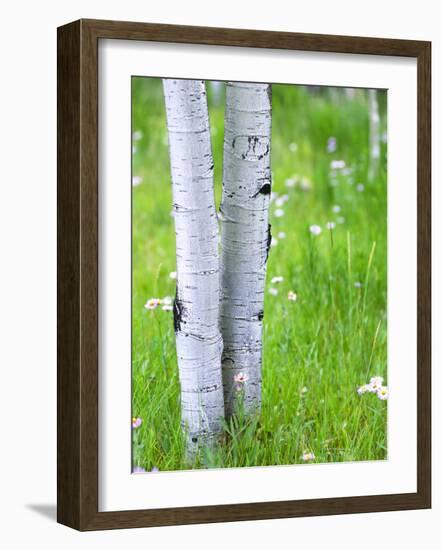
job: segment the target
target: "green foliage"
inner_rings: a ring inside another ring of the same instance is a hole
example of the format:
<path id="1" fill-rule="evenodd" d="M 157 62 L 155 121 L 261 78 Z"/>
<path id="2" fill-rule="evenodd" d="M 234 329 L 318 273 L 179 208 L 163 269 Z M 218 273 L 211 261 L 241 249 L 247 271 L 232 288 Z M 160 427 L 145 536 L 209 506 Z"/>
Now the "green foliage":
<path id="1" fill-rule="evenodd" d="M 272 232 L 278 244 L 270 250 L 266 286 L 279 290 L 276 296 L 266 291 L 264 329 L 263 403 L 261 417 L 247 421 L 240 416 L 225 426 L 225 437 L 216 449 L 206 452 L 196 464 L 186 464 L 180 422 L 179 385 L 171 311 L 144 309 L 147 299 L 175 295 L 175 281 L 168 276 L 175 268 L 175 249 L 166 124 L 160 79 L 133 78 L 133 131 L 142 133 L 141 139 L 134 140 L 133 175 L 142 178 L 141 184 L 133 187 L 133 314 L 132 341 L 133 416 L 143 418 L 141 426 L 133 430 L 133 463 L 146 469 L 175 470 L 193 467 L 232 467 L 302 463 L 303 452 L 314 452 L 316 462 L 327 462 L 386 459 L 387 452 L 387 402 L 379 400 L 375 394 L 358 395 L 356 389 L 375 375 L 387 376 L 387 227 L 386 144 L 382 142 L 380 170 L 373 182 L 367 183 L 369 119 L 367 98 L 364 90 L 354 90 L 351 96 L 346 90 L 282 85 L 273 86 L 273 131 L 272 144 L 273 192 L 290 196 L 283 206 L 270 205 Z M 217 205 L 221 196 L 224 101 L 224 90 L 219 99 L 208 86 Z M 382 132 L 386 127 L 386 94 L 379 93 Z M 327 139 L 332 136 L 337 139 L 337 151 L 327 153 Z M 332 160 L 345 160 L 346 168 L 333 171 L 330 166 Z M 318 236 L 308 230 L 315 223 L 323 230 Z M 287 300 L 289 290 L 297 294 L 297 301 Z M 295 187 L 286 188 L 288 178 L 296 179 Z M 272 277 L 283 276 L 283 282 L 271 284 Z M 274 215 L 278 207 L 285 212 L 280 218 Z M 329 230 L 326 222 L 335 222 L 336 228 Z"/>

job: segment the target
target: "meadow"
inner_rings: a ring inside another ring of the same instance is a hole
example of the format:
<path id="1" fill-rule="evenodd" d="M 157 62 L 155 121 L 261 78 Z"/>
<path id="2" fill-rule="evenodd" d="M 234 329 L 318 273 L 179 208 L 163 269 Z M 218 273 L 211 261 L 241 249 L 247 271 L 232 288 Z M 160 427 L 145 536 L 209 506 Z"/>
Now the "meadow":
<path id="1" fill-rule="evenodd" d="M 180 420 L 179 384 L 170 298 L 175 296 L 175 242 L 167 133 L 161 79 L 132 78 L 133 177 L 132 188 L 132 373 L 133 471 L 176 470 L 203 467 L 236 467 L 387 459 L 387 401 L 368 391 L 356 391 L 373 377 L 381 376 L 387 385 L 387 243 L 386 92 L 378 92 L 382 159 L 372 179 L 368 180 L 370 158 L 369 143 L 370 118 L 366 91 L 274 84 L 271 157 L 273 177 L 270 217 L 273 237 L 267 269 L 264 325 L 263 388 L 261 416 L 248 421 L 238 418 L 225 426 L 224 443 L 193 464 L 186 463 Z M 215 173 L 215 190 L 217 206 L 221 197 L 224 112 L 224 86 L 207 84 Z M 150 298 L 161 298 L 163 303 L 151 311 L 144 306 Z"/>

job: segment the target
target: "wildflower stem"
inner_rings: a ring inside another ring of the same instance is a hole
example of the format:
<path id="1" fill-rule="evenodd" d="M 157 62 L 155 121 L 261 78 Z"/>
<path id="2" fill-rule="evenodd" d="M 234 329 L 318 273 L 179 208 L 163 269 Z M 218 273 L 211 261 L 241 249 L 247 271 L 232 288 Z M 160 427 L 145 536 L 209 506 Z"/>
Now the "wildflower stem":
<path id="1" fill-rule="evenodd" d="M 364 318 L 366 306 L 366 302 L 368 289 L 368 285 L 370 272 L 373 259 L 376 246 L 376 241 L 374 241 L 371 249 L 367 266 L 366 275 L 364 284 L 363 295 L 362 318 L 362 322 L 364 322 Z"/>
<path id="2" fill-rule="evenodd" d="M 376 344 L 381 324 L 382 320 L 379 320 L 375 333 L 373 340 L 370 357 L 367 368 L 366 377 L 367 378 L 368 378 L 374 353 L 374 351 Z"/>
<path id="3" fill-rule="evenodd" d="M 163 336 L 161 326 L 161 322 L 158 316 L 154 316 L 156 317 L 158 332 L 160 341 L 161 353 L 162 361 L 164 369 L 165 373 L 167 369 L 167 364 L 165 354 Z"/>
<path id="4" fill-rule="evenodd" d="M 349 316 L 350 326 L 352 323 L 352 273 L 351 250 L 351 237 L 350 232 L 347 232 L 347 266 L 348 284 L 349 306 Z"/>

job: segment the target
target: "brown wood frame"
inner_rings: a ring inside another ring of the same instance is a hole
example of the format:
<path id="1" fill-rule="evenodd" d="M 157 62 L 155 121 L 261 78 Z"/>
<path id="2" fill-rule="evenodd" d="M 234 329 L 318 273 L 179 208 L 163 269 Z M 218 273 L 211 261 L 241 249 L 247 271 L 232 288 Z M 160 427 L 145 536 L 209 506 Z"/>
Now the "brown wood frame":
<path id="1" fill-rule="evenodd" d="M 418 41 L 183 26 L 96 20 L 79 20 L 58 29 L 58 293 L 58 452 L 57 459 L 58 481 L 58 522 L 80 530 L 90 530 L 293 517 L 427 508 L 431 507 L 431 301 L 430 258 L 431 228 L 430 208 L 431 196 L 431 42 Z M 417 199 L 418 221 L 418 343 L 417 362 L 418 368 L 417 493 L 207 506 L 106 512 L 98 512 L 98 145 L 98 39 L 117 39 L 312 51 L 413 57 L 417 59 L 418 81 L 418 188 Z"/>

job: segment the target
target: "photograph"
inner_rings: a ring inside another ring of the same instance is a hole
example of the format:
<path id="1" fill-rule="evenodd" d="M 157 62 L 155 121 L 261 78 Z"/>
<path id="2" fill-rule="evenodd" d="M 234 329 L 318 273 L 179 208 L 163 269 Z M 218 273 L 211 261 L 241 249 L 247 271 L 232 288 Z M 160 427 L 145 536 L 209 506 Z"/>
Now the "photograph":
<path id="1" fill-rule="evenodd" d="M 365 10 L 351 0 L 306 2 L 301 7 L 278 0 L 261 6 L 255 1 L 198 2 L 28 1 L 4 4 L 4 53 L 2 180 L 2 351 L 3 478 L 2 549 L 59 550 L 133 549 L 222 550 L 226 547 L 271 550 L 285 540 L 306 550 L 432 549 L 441 531 L 442 400 L 436 394 L 442 383 L 442 353 L 441 324 L 442 224 L 436 205 L 442 201 L 442 169 L 442 45 L 438 10 L 426 0 L 400 10 L 391 2 L 372 0 Z"/>
<path id="2" fill-rule="evenodd" d="M 387 90 L 250 82 L 229 82 L 131 76 L 132 137 L 132 249 L 132 373 L 132 473 L 149 474 L 180 470 L 298 465 L 388 460 L 387 280 Z"/>

